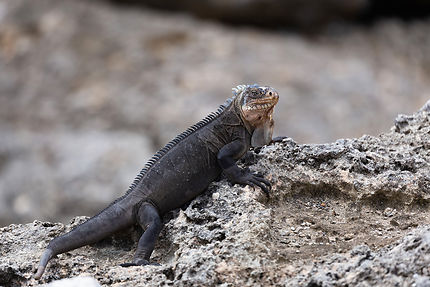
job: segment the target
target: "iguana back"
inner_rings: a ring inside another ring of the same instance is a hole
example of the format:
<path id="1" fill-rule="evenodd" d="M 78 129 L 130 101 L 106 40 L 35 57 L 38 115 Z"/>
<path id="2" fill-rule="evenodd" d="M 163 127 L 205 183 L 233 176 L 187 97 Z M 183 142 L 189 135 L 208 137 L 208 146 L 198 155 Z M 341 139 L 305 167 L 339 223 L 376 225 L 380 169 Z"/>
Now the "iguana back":
<path id="1" fill-rule="evenodd" d="M 131 192 L 140 194 L 158 208 L 161 215 L 170 210 L 176 209 L 202 193 L 212 181 L 219 177 L 222 170 L 218 162 L 217 156 L 221 148 L 234 140 L 239 139 L 249 142 L 251 136 L 243 125 L 239 116 L 235 110 L 234 104 L 230 104 L 226 107 L 221 106 L 218 112 L 210 115 L 203 120 L 186 131 L 160 151 L 156 157 L 138 179 Z M 243 151 L 249 150 L 249 143 Z"/>

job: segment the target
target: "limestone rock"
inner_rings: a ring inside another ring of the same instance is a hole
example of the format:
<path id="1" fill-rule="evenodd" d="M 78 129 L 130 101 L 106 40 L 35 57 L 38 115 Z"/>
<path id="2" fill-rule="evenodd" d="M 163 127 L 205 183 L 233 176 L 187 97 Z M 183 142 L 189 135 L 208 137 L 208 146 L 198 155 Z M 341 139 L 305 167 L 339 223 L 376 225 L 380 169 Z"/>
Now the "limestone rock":
<path id="1" fill-rule="evenodd" d="M 333 141 L 341 137 L 358 137 L 365 133 L 374 135 L 387 130 L 396 114 L 413 112 L 426 101 L 430 92 L 430 42 L 430 20 L 407 22 L 387 20 L 368 27 L 349 26 L 333 33 L 328 32 L 310 37 L 297 33 L 229 26 L 194 18 L 186 15 L 112 5 L 106 1 L 0 0 L 0 226 L 16 223 L 30 222 L 35 219 L 65 223 L 76 214 L 93 215 L 115 198 L 121 196 L 150 156 L 178 134 L 214 110 L 230 96 L 231 87 L 243 83 L 270 85 L 277 89 L 281 97 L 275 111 L 275 134 L 289 136 L 298 142 L 320 143 Z M 385 169 L 370 159 L 355 159 L 354 170 Z M 363 1 L 311 1 L 318 6 L 330 2 L 345 6 Z M 398 121 L 396 127 L 403 131 L 409 130 L 406 118 Z M 397 159 L 403 169 L 412 163 Z M 231 3 L 252 3 L 248 1 L 221 1 L 227 5 Z M 359 154 L 353 149 L 346 147 L 344 152 Z M 339 152 L 333 143 L 332 154 Z M 292 153 L 288 147 L 284 153 Z M 328 155 L 318 154 L 321 159 Z"/>
<path id="2" fill-rule="evenodd" d="M 358 246 L 346 254 L 341 255 L 337 255 L 315 262 L 310 272 L 285 281 L 285 286 L 361 286 L 365 285 L 372 286 L 430 286 L 430 226 L 426 225 L 410 232 L 400 241 L 392 245 L 375 252 L 365 245 Z"/>
<path id="3" fill-rule="evenodd" d="M 207 191 L 182 209 L 167 214 L 164 219 L 165 225 L 151 259 L 162 265 L 124 268 L 118 265 L 131 259 L 141 232 L 137 227 L 105 239 L 99 243 L 62 254 L 50 262 L 42 279 L 38 282 L 31 278 L 43 250 L 51 239 L 65 232 L 86 219 L 80 216 L 67 225 L 36 221 L 28 224 L 10 225 L 0 229 L 0 286 L 30 286 L 76 276 L 93 276 L 101 285 L 112 286 L 148 285 L 153 286 L 330 286 L 361 286 L 365 285 L 382 286 L 410 285 L 428 286 L 430 278 L 430 210 L 429 159 L 428 145 L 430 134 L 429 112 L 424 109 L 413 115 L 400 117 L 401 126 L 396 125 L 391 131 L 376 137 L 366 136 L 356 139 L 342 139 L 330 144 L 300 145 L 290 139 L 248 154 L 241 162 L 252 170 L 264 173 L 274 186 L 269 201 L 259 189 L 230 185 L 224 180 L 211 184 Z"/>

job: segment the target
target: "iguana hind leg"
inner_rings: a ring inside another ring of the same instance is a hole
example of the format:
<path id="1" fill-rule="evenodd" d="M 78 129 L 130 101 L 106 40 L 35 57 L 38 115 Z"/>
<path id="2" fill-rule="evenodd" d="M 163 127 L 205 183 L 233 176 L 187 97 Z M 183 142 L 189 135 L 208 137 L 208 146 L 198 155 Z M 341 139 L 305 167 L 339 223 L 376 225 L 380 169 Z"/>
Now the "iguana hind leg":
<path id="1" fill-rule="evenodd" d="M 136 217 L 137 221 L 141 226 L 145 230 L 139 241 L 135 255 L 131 263 L 126 263 L 120 265 L 123 267 L 145 265 L 151 264 L 149 260 L 152 253 L 154 249 L 156 241 L 162 228 L 162 221 L 160 216 L 156 208 L 151 204 L 146 202 L 142 204 L 137 213 Z"/>

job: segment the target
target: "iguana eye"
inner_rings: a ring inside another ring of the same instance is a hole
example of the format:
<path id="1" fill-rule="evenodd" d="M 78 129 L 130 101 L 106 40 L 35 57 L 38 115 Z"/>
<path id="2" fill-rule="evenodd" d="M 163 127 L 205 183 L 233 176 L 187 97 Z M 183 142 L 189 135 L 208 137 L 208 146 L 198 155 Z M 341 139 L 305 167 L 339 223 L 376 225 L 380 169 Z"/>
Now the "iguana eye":
<path id="1" fill-rule="evenodd" d="M 269 92 L 269 95 L 272 96 L 272 92 Z"/>

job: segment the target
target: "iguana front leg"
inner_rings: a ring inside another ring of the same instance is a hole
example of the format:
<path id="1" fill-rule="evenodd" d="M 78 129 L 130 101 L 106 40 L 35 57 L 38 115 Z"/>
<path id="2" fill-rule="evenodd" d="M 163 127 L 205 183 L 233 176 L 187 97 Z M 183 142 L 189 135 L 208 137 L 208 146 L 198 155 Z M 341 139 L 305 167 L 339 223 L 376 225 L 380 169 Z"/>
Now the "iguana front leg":
<path id="1" fill-rule="evenodd" d="M 270 182 L 265 179 L 262 175 L 258 174 L 254 174 L 249 171 L 249 169 L 242 169 L 238 167 L 236 163 L 236 159 L 240 158 L 246 151 L 247 148 L 244 142 L 240 140 L 236 140 L 224 146 L 219 152 L 217 157 L 220 165 L 229 181 L 233 183 L 243 184 L 252 186 L 256 186 L 260 187 L 267 196 L 269 196 L 269 190 L 272 188 Z"/>

